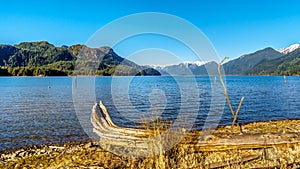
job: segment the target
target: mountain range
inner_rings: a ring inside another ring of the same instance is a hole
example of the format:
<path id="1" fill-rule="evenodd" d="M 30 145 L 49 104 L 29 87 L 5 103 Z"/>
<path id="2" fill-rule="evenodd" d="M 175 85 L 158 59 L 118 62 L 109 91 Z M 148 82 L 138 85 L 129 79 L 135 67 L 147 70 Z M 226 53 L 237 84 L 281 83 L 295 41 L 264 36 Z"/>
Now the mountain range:
<path id="1" fill-rule="evenodd" d="M 248 75 L 300 75 L 300 48 L 298 48 L 290 52 L 288 52 L 282 56 L 277 58 L 271 59 L 266 58 L 261 61 L 257 65 L 247 72 Z"/>
<path id="2" fill-rule="evenodd" d="M 255 52 L 250 54 L 244 55 L 236 59 L 230 61 L 224 64 L 223 67 L 227 75 L 300 75 L 300 66 L 299 62 L 300 56 L 300 45 L 294 44 L 289 47 L 278 50 L 269 47 Z"/>
<path id="3" fill-rule="evenodd" d="M 138 75 L 160 75 L 159 72 L 152 68 L 138 65 L 126 59 L 119 56 L 109 47 L 90 48 L 84 45 L 63 46 L 57 47 L 45 41 L 39 42 L 25 42 L 15 45 L 0 45 L 0 75 L 11 76 L 9 75 L 18 76 L 48 76 L 71 75 L 75 74 L 84 75 L 98 75 L 109 76 L 113 75 L 117 76 Z"/>
<path id="4" fill-rule="evenodd" d="M 227 62 L 222 65 L 226 75 L 300 75 L 300 44 L 294 44 L 289 47 L 278 50 L 268 47 L 257 51 L 253 53 L 243 55 L 237 58 Z M 152 66 L 157 70 L 163 75 L 208 75 L 207 71 L 210 72 L 210 75 L 216 75 L 219 73 L 217 71 L 218 63 L 212 61 L 207 62 L 185 62 L 178 64 L 163 66 Z"/>
<path id="5" fill-rule="evenodd" d="M 108 47 L 90 48 L 84 45 L 77 45 L 57 47 L 45 41 L 39 42 L 24 42 L 14 45 L 0 45 L 0 75 L 9 76 L 45 76 L 72 75 L 76 74 L 81 75 L 99 75 L 103 76 L 152 75 L 208 75 L 208 71 L 212 75 L 218 75 L 217 69 L 218 63 L 211 61 L 207 61 L 185 62 L 173 65 L 157 66 L 141 66 L 116 54 L 112 48 Z M 265 48 L 252 53 L 243 55 L 222 65 L 226 75 L 300 75 L 300 44 L 295 44 L 285 48 L 277 50 L 270 47 Z"/>
<path id="6" fill-rule="evenodd" d="M 185 62 L 177 64 L 164 66 L 151 66 L 155 69 L 158 70 L 161 74 L 162 75 L 179 75 L 177 76 L 184 75 L 208 75 L 208 71 L 210 75 L 217 75 L 218 73 L 217 71 L 218 65 L 216 62 L 212 61 L 204 62 L 197 61 L 195 62 Z"/>

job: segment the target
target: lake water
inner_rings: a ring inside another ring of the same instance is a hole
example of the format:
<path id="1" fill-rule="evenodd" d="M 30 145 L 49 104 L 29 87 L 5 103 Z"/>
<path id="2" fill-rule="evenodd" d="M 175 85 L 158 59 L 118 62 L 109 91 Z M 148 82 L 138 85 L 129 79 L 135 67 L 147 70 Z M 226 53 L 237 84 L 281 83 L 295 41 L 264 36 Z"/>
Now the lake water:
<path id="1" fill-rule="evenodd" d="M 227 107 L 220 83 L 216 87 L 213 80 L 206 76 L 192 77 L 171 77 L 164 76 L 160 77 L 98 77 L 94 79 L 89 77 L 78 77 L 75 86 L 73 77 L 0 77 L 0 150 L 34 145 L 54 143 L 63 143 L 69 141 L 81 141 L 89 139 L 88 135 L 92 135 L 90 120 L 91 108 L 95 101 L 102 100 L 117 125 L 129 127 L 140 127 L 140 123 L 146 120 L 153 121 L 158 117 L 175 120 L 188 115 L 187 124 L 193 122 L 193 128 L 201 129 L 205 123 L 210 124 L 224 125 L 231 124 L 232 116 Z M 228 92 L 235 111 L 242 96 L 246 97 L 238 117 L 240 123 L 258 121 L 288 119 L 300 118 L 300 77 L 287 77 L 287 84 L 283 83 L 283 77 L 273 76 L 227 76 L 226 81 Z M 95 95 L 95 100 L 94 98 L 90 95 Z"/>

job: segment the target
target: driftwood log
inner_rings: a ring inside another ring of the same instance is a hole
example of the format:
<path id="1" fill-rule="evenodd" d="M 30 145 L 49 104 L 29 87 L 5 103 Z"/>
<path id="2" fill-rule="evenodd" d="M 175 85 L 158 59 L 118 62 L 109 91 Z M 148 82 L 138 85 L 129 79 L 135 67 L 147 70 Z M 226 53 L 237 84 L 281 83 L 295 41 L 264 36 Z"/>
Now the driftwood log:
<path id="1" fill-rule="evenodd" d="M 280 145 L 300 143 L 300 132 L 280 133 L 265 133 L 253 134 L 249 133 L 239 134 L 233 134 L 229 135 L 225 133 L 223 134 L 209 134 L 207 135 L 200 131 L 192 131 L 186 134 L 186 136 L 179 144 L 189 149 L 193 152 L 208 151 L 219 151 L 233 149 L 246 149 L 265 148 L 272 147 L 275 145 Z M 148 139 L 152 137 L 157 137 L 157 132 L 155 131 L 142 129 L 126 128 L 120 127 L 113 123 L 107 110 L 101 101 L 99 104 L 95 104 L 92 110 L 91 121 L 94 127 L 93 131 L 100 136 L 101 142 L 110 145 L 124 146 L 134 148 L 138 148 L 145 152 L 149 151 L 151 147 L 152 148 L 158 146 L 148 146 L 157 143 L 153 143 L 158 139 Z M 159 147 L 156 149 L 159 150 Z"/>

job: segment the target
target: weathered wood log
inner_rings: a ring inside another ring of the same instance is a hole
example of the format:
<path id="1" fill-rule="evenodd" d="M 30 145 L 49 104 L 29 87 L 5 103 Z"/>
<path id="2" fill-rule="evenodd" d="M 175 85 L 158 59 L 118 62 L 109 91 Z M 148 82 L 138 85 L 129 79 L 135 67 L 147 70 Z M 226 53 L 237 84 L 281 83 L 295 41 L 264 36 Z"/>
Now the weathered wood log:
<path id="1" fill-rule="evenodd" d="M 208 136 L 208 139 L 199 139 L 196 141 L 192 142 L 188 144 L 184 144 L 182 145 L 187 147 L 191 146 L 197 151 L 219 151 L 233 149 L 249 149 L 266 148 L 283 145 L 290 144 L 299 144 L 300 142 L 300 137 L 299 133 L 264 133 L 260 134 L 249 134 L 237 135 L 233 135 L 229 137 L 219 136 L 214 136 L 214 138 L 212 141 Z"/>
<path id="2" fill-rule="evenodd" d="M 95 104 L 92 110 L 91 121 L 93 125 L 93 130 L 96 134 L 100 136 L 102 146 L 109 147 L 110 150 L 116 153 L 120 154 L 123 148 L 128 150 L 133 149 L 139 153 L 138 156 L 142 156 L 149 155 L 149 147 L 151 147 L 154 151 L 158 152 L 160 147 L 155 146 L 155 141 L 148 138 L 155 136 L 155 132 L 151 130 L 138 129 L 128 128 L 122 128 L 114 124 L 109 115 L 104 105 L 100 101 L 100 104 Z"/>
<path id="3" fill-rule="evenodd" d="M 275 145 L 296 144 L 300 143 L 300 132 L 286 133 L 261 133 L 257 134 L 245 133 L 241 135 L 237 134 L 232 134 L 229 136 L 225 134 L 204 135 L 203 132 L 198 131 L 194 131 L 187 134 L 184 140 L 183 139 L 180 143 L 183 147 L 188 148 L 195 152 L 196 151 L 218 151 L 232 149 L 245 149 L 266 148 L 271 147 Z M 147 150 L 150 146 L 152 148 L 154 144 L 160 144 L 155 142 L 160 141 L 154 139 L 152 140 L 148 138 L 159 136 L 157 135 L 161 134 L 157 131 L 151 130 L 128 128 L 124 128 L 120 127 L 113 123 L 107 110 L 101 101 L 100 103 L 94 105 L 92 110 L 91 121 L 93 125 L 95 133 L 103 140 L 108 144 L 122 146 L 136 147 Z"/>
<path id="4" fill-rule="evenodd" d="M 92 123 L 94 128 L 94 132 L 95 132 L 101 135 L 99 136 L 105 137 L 112 138 L 110 137 L 123 138 L 128 138 L 137 139 L 146 138 L 154 134 L 151 130 L 138 129 L 126 128 L 122 128 L 114 124 L 109 115 L 104 105 L 103 105 L 101 101 L 100 104 L 96 104 L 93 106 L 91 120 Z"/>

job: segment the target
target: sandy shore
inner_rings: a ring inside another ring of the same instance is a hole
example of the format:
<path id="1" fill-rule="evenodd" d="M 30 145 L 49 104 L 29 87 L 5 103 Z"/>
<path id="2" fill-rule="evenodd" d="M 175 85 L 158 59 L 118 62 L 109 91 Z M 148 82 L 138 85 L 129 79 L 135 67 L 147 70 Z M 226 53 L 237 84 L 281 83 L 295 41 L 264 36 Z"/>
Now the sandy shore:
<path id="1" fill-rule="evenodd" d="M 266 145 L 259 148 L 234 148 L 224 150 L 198 151 L 191 152 L 183 146 L 176 146 L 173 149 L 158 156 L 137 159 L 131 158 L 127 158 L 113 154 L 102 149 L 97 142 L 71 143 L 67 143 L 63 145 L 46 145 L 27 148 L 23 148 L 1 152 L 0 164 L 0 168 L 214 168 L 223 167 L 260 168 L 268 167 L 287 168 L 287 167 L 294 168 L 300 167 L 300 143 L 297 141 L 300 130 L 300 120 L 282 120 L 278 121 L 257 122 L 242 124 L 242 134 L 236 126 L 233 130 L 230 126 L 221 126 L 214 130 L 211 136 L 213 138 L 230 138 L 234 138 L 238 136 L 238 141 L 247 143 L 251 140 L 251 136 L 264 135 L 278 135 L 283 136 L 287 134 L 296 136 L 290 140 L 290 142 L 278 145 L 267 145 L 275 138 L 269 137 L 266 141 Z M 211 147 L 208 143 L 207 147 Z"/>

